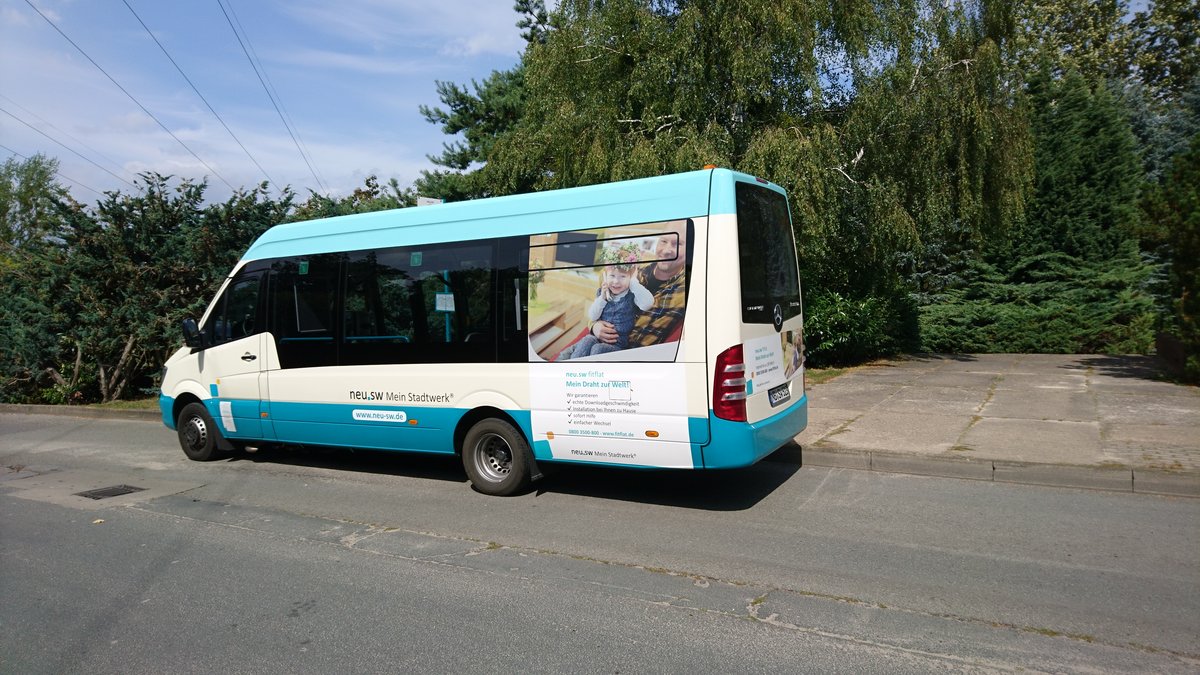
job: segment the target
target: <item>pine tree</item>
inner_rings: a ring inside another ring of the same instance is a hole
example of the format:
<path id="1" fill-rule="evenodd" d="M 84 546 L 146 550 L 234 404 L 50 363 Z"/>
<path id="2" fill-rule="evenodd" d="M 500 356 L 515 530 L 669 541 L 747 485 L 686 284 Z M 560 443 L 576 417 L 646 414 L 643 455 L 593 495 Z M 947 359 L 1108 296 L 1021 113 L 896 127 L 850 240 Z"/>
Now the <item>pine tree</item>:
<path id="1" fill-rule="evenodd" d="M 1137 200 L 1143 175 L 1132 130 L 1120 104 L 1103 81 L 1089 81 L 1077 71 L 1068 71 L 1063 78 L 1056 81 L 1044 67 L 1030 83 L 1035 166 L 1035 190 L 1028 214 L 1028 226 L 1023 233 L 1020 249 L 1025 254 L 1060 252 L 1091 261 L 1113 258 L 1131 241 L 1138 224 Z"/>
<path id="2" fill-rule="evenodd" d="M 414 187 L 419 195 L 453 201 L 528 191 L 532 189 L 536 175 L 532 174 L 520 177 L 504 190 L 499 191 L 484 178 L 497 141 L 513 131 L 525 112 L 525 67 L 524 58 L 512 69 L 493 71 L 482 83 L 472 80 L 470 88 L 449 82 L 437 81 L 438 96 L 444 107 L 419 106 L 420 113 L 429 123 L 438 125 L 445 135 L 462 137 L 444 145 L 442 154 L 427 158 L 442 169 L 422 172 Z M 527 44 L 526 53 L 545 43 L 551 28 L 550 17 L 543 0 L 517 0 L 513 8 L 521 17 L 517 23 Z"/>
<path id="3" fill-rule="evenodd" d="M 1169 265 L 1168 290 L 1173 317 L 1166 328 L 1182 342 L 1183 375 L 1191 382 L 1200 382 L 1200 133 L 1193 140 L 1189 151 L 1176 157 L 1172 167 L 1162 184 L 1149 192 L 1143 204 Z"/>

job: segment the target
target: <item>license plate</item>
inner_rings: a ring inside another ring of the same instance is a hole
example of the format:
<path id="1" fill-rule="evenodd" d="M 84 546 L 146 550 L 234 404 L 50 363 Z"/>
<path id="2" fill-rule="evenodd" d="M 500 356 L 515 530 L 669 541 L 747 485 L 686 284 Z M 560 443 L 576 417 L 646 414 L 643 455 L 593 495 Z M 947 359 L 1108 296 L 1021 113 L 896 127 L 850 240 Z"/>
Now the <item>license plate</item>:
<path id="1" fill-rule="evenodd" d="M 769 402 L 772 407 L 775 407 L 790 400 L 791 396 L 789 384 L 785 383 L 769 390 L 768 395 Z"/>

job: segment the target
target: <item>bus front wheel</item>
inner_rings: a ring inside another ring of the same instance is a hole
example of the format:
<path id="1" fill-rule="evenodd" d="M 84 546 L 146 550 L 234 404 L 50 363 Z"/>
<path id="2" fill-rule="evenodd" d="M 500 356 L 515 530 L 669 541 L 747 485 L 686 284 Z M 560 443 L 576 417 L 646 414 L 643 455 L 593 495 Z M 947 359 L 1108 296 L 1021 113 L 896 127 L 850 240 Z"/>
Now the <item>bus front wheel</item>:
<path id="1" fill-rule="evenodd" d="M 181 447 L 188 458 L 197 461 L 208 461 L 222 457 L 221 440 L 216 424 L 201 403 L 193 402 L 185 406 L 180 413 L 177 423 L 178 435 Z"/>
<path id="2" fill-rule="evenodd" d="M 505 496 L 514 494 L 526 488 L 530 484 L 531 476 L 529 461 L 530 451 L 528 444 L 520 431 L 507 422 L 496 418 L 488 418 L 480 421 L 470 428 L 463 440 L 462 459 L 466 473 L 475 489 L 486 494 Z"/>

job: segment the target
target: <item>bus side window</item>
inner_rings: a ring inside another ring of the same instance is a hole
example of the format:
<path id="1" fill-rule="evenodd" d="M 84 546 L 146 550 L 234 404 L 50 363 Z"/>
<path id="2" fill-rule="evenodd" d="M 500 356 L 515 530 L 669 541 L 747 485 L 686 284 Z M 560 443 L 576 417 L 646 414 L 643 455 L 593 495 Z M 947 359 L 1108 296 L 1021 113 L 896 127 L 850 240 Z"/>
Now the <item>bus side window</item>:
<path id="1" fill-rule="evenodd" d="M 270 329 L 275 339 L 281 367 L 286 368 L 333 365 L 337 364 L 337 350 L 334 341 L 334 312 L 338 285 L 339 256 L 326 254 L 277 260 L 272 264 L 270 287 L 271 302 Z"/>
<path id="2" fill-rule="evenodd" d="M 349 365 L 400 363 L 488 362 L 495 361 L 495 337 L 493 323 L 493 244 L 469 242 L 383 249 L 349 254 L 343 281 L 342 330 L 339 363 Z"/>
<path id="3" fill-rule="evenodd" d="M 420 281 L 422 306 L 421 311 L 424 316 L 424 340 L 432 349 L 430 358 L 455 362 L 493 362 L 495 358 L 495 339 L 492 322 L 494 297 L 492 293 L 494 248 L 493 244 L 458 243 L 431 247 L 420 256 L 421 265 L 411 271 Z"/>
<path id="4" fill-rule="evenodd" d="M 234 341 L 261 332 L 259 321 L 259 301 L 261 281 L 261 275 L 256 274 L 236 279 L 229 285 L 204 329 L 208 334 L 210 344 L 216 345 Z"/>
<path id="5" fill-rule="evenodd" d="M 359 365 L 404 362 L 404 346 L 413 342 L 415 333 L 413 322 L 412 297 L 413 281 L 402 261 L 407 257 L 401 249 L 385 249 L 358 254 L 352 254 L 345 267 L 343 310 L 342 318 L 343 340 L 340 349 L 340 363 L 347 365 Z"/>

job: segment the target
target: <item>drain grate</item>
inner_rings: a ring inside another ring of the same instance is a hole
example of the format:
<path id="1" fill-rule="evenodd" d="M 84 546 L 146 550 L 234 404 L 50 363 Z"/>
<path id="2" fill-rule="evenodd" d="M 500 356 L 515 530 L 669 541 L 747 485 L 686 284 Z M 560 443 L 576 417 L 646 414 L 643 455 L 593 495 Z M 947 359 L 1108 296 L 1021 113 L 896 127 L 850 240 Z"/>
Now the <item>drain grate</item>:
<path id="1" fill-rule="evenodd" d="M 145 490 L 145 488 L 137 487 L 123 484 L 76 493 L 74 495 L 97 500 L 129 494 Z"/>

